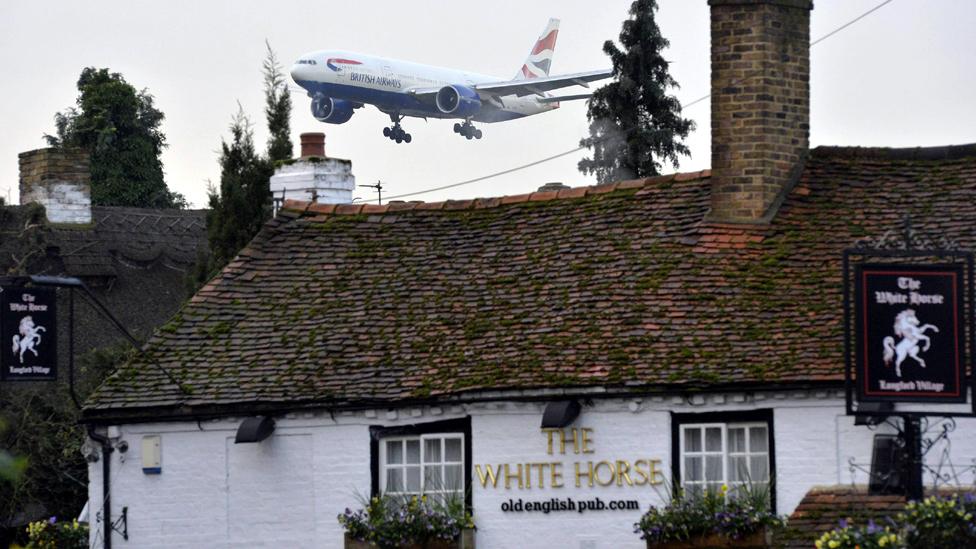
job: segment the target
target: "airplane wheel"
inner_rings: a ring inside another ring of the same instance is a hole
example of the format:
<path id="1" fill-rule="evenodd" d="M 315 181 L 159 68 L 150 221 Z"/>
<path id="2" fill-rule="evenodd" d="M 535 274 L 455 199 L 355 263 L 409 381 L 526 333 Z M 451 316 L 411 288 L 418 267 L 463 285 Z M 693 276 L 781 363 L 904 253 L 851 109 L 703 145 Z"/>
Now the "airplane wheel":
<path id="1" fill-rule="evenodd" d="M 476 129 L 474 132 L 474 136 L 475 138 L 480 140 L 482 138 L 483 134 L 481 130 L 480 129 Z"/>
<path id="2" fill-rule="evenodd" d="M 462 128 L 461 124 L 457 123 L 455 123 L 453 127 L 455 133 L 460 133 L 462 132 Z"/>
<path id="3" fill-rule="evenodd" d="M 409 143 L 412 141 L 412 137 L 411 134 L 407 133 L 403 136 L 403 138 L 404 142 Z"/>
<path id="4" fill-rule="evenodd" d="M 470 133 L 466 133 L 465 137 L 469 140 L 473 139 L 474 135 Z"/>
<path id="5" fill-rule="evenodd" d="M 396 136 L 395 141 L 398 144 L 402 143 L 403 139 L 399 136 Z"/>
<path id="6" fill-rule="evenodd" d="M 391 129 L 388 127 L 384 127 L 383 130 L 383 135 L 386 137 L 391 137 Z"/>

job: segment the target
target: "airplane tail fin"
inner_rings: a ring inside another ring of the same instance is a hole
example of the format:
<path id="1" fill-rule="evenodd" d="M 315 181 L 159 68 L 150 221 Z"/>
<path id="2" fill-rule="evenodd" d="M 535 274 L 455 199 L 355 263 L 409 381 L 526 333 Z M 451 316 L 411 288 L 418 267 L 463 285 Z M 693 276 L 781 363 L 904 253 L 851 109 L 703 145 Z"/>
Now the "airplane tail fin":
<path id="1" fill-rule="evenodd" d="M 551 18 L 545 29 L 538 40 L 533 47 L 529 55 L 515 78 L 517 80 L 549 76 L 552 59 L 557 37 L 559 24 L 559 19 Z"/>

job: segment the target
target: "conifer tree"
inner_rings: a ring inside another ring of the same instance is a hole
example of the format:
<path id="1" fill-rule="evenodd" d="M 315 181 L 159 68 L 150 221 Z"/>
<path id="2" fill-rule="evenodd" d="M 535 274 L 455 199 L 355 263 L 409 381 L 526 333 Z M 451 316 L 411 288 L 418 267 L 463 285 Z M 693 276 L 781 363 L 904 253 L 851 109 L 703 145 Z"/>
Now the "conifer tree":
<path id="1" fill-rule="evenodd" d="M 669 89 L 678 87 L 677 82 L 670 76 L 668 63 L 660 53 L 670 44 L 661 34 L 654 18 L 657 7 L 656 0 L 635 0 L 629 10 L 630 18 L 623 23 L 619 39 L 622 50 L 611 39 L 604 43 L 603 50 L 611 59 L 615 80 L 593 92 L 588 106 L 589 136 L 581 140 L 580 145 L 592 149 L 592 158 L 584 158 L 577 166 L 582 173 L 595 174 L 600 183 L 658 175 L 663 159 L 678 167 L 678 155 L 688 155 L 690 150 L 681 142 L 694 127 L 693 121 L 681 117 L 681 107 L 676 97 L 668 94 Z"/>
<path id="2" fill-rule="evenodd" d="M 211 188 L 209 196 L 209 210 L 207 216 L 208 236 L 211 250 L 210 273 L 216 272 L 225 265 L 250 241 L 270 215 L 270 200 L 269 181 L 274 168 L 268 160 L 258 155 L 255 149 L 251 125 L 241 105 L 230 126 L 231 142 L 222 141 L 220 158 L 221 178 L 219 190 Z"/>
<path id="3" fill-rule="evenodd" d="M 266 40 L 267 56 L 263 64 L 266 104 L 265 111 L 268 127 L 270 134 L 267 153 L 270 161 L 274 162 L 288 160 L 292 157 L 293 145 L 290 138 L 290 125 L 291 101 L 286 78 L 270 44 Z"/>
<path id="4" fill-rule="evenodd" d="M 88 68 L 83 69 L 77 84 L 79 92 L 77 107 L 55 114 L 56 136 L 46 135 L 47 142 L 53 146 L 80 147 L 90 152 L 92 202 L 97 205 L 160 208 L 186 207 L 186 200 L 181 194 L 170 191 L 166 185 L 160 155 L 166 143 L 160 127 L 165 115 L 155 107 L 153 97 L 146 90 L 138 91 L 118 73 L 110 73 L 108 69 Z"/>

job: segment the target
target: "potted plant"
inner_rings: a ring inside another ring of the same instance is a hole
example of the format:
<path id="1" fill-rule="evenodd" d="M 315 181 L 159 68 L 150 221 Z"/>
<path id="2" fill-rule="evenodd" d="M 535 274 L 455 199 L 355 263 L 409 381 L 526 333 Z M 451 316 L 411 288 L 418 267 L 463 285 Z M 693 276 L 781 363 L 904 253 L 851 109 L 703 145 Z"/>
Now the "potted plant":
<path id="1" fill-rule="evenodd" d="M 27 532 L 29 541 L 26 549 L 46 549 L 50 548 L 65 549 L 87 549 L 89 545 L 89 529 L 87 523 L 80 523 L 76 520 L 69 522 L 58 522 L 57 518 L 52 516 L 47 521 L 38 521 L 30 523 L 27 528 Z"/>
<path id="2" fill-rule="evenodd" d="M 701 494 L 691 495 L 681 492 L 663 507 L 652 506 L 635 525 L 635 530 L 647 543 L 647 548 L 660 549 L 714 548 L 743 548 L 766 547 L 770 538 L 771 530 L 784 522 L 769 509 L 767 492 L 761 490 L 757 491 L 743 489 L 738 497 L 729 496 L 727 485 L 719 491 L 705 491 Z"/>
<path id="3" fill-rule="evenodd" d="M 466 511 L 463 499 L 459 498 L 437 499 L 428 497 L 384 495 L 369 500 L 365 507 L 356 511 L 348 509 L 337 518 L 345 530 L 345 549 L 474 549 L 474 526 L 471 514 Z"/>

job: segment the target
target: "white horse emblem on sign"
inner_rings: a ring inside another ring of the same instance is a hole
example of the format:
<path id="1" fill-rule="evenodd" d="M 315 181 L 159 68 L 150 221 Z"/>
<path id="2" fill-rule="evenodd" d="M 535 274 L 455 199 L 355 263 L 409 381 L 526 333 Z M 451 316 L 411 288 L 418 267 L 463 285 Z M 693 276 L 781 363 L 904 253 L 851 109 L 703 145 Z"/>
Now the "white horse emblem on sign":
<path id="1" fill-rule="evenodd" d="M 927 367 L 925 361 L 917 355 L 920 351 L 919 342 L 924 341 L 922 352 L 928 351 L 931 343 L 930 338 L 924 334 L 926 330 L 931 330 L 938 334 L 939 329 L 930 323 L 919 326 L 920 322 L 917 318 L 914 309 L 907 309 L 897 314 L 894 324 L 894 334 L 902 339 L 896 345 L 893 337 L 889 336 L 883 339 L 884 353 L 883 357 L 886 366 L 890 366 L 893 359 L 895 363 L 895 372 L 898 377 L 902 377 L 901 366 L 907 355 L 913 358 L 923 368 Z"/>
<path id="2" fill-rule="evenodd" d="M 38 354 L 36 347 L 41 341 L 41 332 L 46 331 L 45 327 L 35 325 L 31 316 L 26 316 L 20 321 L 19 328 L 19 335 L 14 335 L 12 348 L 14 354 L 19 354 L 20 363 L 23 364 L 24 360 L 24 352 L 31 351 L 36 358 Z"/>

